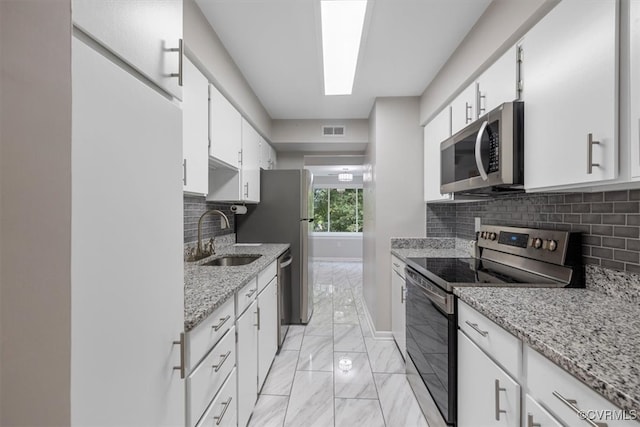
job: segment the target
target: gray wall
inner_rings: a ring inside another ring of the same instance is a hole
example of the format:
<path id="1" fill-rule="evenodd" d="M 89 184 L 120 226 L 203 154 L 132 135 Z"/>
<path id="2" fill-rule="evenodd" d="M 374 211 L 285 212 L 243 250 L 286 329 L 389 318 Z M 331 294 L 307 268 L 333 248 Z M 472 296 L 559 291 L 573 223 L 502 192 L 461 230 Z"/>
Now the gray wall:
<path id="1" fill-rule="evenodd" d="M 640 273 L 640 190 L 625 190 L 608 192 L 560 194 L 539 194 L 510 196 L 481 202 L 454 204 L 427 204 L 427 214 L 426 231 L 428 237 L 457 237 L 474 240 L 474 217 L 480 217 L 483 224 L 498 224 L 514 226 L 555 229 L 579 232 L 583 232 L 583 254 L 585 263 L 621 271 Z"/>
<path id="2" fill-rule="evenodd" d="M 0 112 L 1 143 L 0 150 L 0 192 L 2 199 L 0 210 L 0 292 L 1 296 L 0 341 L 2 345 L 0 359 L 1 426 L 61 426 L 70 425 L 71 270 L 71 0 L 51 0 L 47 1 L 0 1 L 0 49 L 2 53 Z"/>
<path id="3" fill-rule="evenodd" d="M 511 46 L 517 42 L 531 27 L 559 2 L 559 0 L 530 0 L 524 1 L 502 0 L 494 0 L 487 8 L 484 13 L 422 94 L 420 102 L 420 123 L 424 125 L 433 116 L 445 105 L 451 101 L 458 92 L 474 80 L 478 75 Z"/>
<path id="4" fill-rule="evenodd" d="M 202 236 L 203 240 L 207 240 L 211 238 L 234 233 L 235 227 L 235 216 L 230 209 L 232 203 L 207 202 L 204 196 L 196 196 L 184 195 L 184 243 L 188 243 L 197 241 L 197 225 L 201 215 L 207 211 L 213 209 L 217 209 L 221 211 L 228 217 L 230 225 L 229 229 L 221 229 L 220 215 L 207 215 L 203 221 L 202 228 Z"/>
<path id="5" fill-rule="evenodd" d="M 245 117 L 268 141 L 271 135 L 271 119 L 229 54 L 194 0 L 184 0 L 183 5 L 183 34 L 186 52 L 191 59 L 204 71 L 207 76 L 216 86 Z"/>
<path id="6" fill-rule="evenodd" d="M 370 141 L 366 157 L 364 188 L 364 298 L 376 332 L 390 331 L 391 326 L 390 303 L 390 284 L 391 280 L 390 259 L 390 237 L 424 237 L 425 212 L 423 198 L 423 181 L 420 177 L 423 173 L 423 154 L 422 129 L 419 125 L 419 97 L 402 97 L 400 98 L 378 98 L 370 117 Z"/>
<path id="7" fill-rule="evenodd" d="M 361 260 L 363 256 L 363 241 L 361 233 L 354 233 L 350 235 L 331 236 L 318 233 L 313 235 L 310 240 L 313 248 L 313 258 L 319 260 Z"/>

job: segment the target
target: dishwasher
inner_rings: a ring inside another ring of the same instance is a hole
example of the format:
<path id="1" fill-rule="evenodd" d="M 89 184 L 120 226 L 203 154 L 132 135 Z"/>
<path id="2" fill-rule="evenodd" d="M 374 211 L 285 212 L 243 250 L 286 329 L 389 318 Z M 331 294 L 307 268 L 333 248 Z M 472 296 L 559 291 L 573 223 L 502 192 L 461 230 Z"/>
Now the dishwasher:
<path id="1" fill-rule="evenodd" d="M 292 296 L 291 279 L 292 277 L 291 266 L 293 259 L 289 249 L 278 258 L 277 288 L 278 286 L 278 314 L 279 318 L 278 337 L 278 352 L 279 352 L 285 339 L 291 321 L 292 311 Z"/>

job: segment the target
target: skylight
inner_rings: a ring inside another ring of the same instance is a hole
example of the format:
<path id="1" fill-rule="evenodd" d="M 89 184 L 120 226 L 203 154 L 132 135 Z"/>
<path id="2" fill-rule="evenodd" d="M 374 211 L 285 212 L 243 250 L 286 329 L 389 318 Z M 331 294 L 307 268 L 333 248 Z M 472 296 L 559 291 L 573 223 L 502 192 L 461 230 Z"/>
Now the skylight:
<path id="1" fill-rule="evenodd" d="M 358 55 L 364 22 L 367 0 L 321 0 L 321 15 L 323 50 L 324 80 L 324 87 L 325 95 L 350 95 L 352 92 Z"/>

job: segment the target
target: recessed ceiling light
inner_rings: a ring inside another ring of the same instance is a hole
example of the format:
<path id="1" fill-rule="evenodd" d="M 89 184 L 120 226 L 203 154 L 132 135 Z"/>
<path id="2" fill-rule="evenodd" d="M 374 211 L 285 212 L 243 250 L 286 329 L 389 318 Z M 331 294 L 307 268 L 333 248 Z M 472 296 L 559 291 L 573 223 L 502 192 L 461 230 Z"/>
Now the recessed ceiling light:
<path id="1" fill-rule="evenodd" d="M 324 83 L 325 95 L 350 95 L 352 91 L 367 4 L 367 0 L 321 0 L 321 16 L 323 51 Z"/>

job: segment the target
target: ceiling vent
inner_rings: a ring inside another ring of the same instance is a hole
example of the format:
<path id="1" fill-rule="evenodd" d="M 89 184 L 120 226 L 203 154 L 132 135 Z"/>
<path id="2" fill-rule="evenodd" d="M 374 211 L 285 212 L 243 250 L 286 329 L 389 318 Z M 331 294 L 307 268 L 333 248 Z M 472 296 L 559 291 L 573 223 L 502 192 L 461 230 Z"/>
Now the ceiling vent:
<path id="1" fill-rule="evenodd" d="M 322 129 L 322 135 L 325 136 L 344 136 L 345 134 L 345 126 L 323 126 Z"/>

